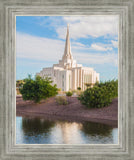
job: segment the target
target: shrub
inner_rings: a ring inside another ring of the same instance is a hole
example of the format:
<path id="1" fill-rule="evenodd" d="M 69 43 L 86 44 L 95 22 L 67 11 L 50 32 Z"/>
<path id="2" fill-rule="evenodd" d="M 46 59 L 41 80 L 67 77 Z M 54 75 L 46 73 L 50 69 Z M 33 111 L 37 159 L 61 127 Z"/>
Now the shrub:
<path id="1" fill-rule="evenodd" d="M 77 87 L 77 90 L 81 90 L 81 87 Z"/>
<path id="2" fill-rule="evenodd" d="M 95 84 L 93 88 L 89 88 L 84 91 L 78 98 L 81 102 L 83 104 L 87 107 L 90 108 L 99 108 L 109 105 L 112 101 L 112 99 L 118 96 L 118 81 L 113 80 L 111 81 L 106 82 L 102 83 L 102 81 L 100 84 L 98 83 Z"/>
<path id="3" fill-rule="evenodd" d="M 58 88 L 59 93 L 61 90 L 62 92 L 61 88 Z"/>
<path id="4" fill-rule="evenodd" d="M 44 79 L 39 76 L 36 76 L 35 79 L 32 79 L 30 75 L 26 80 L 25 78 L 25 82 L 24 84 L 20 90 L 21 95 L 22 93 L 23 100 L 32 100 L 36 103 L 40 102 L 43 99 L 47 99 L 45 98 L 51 97 L 56 95 L 58 90 L 56 86 L 57 85 L 51 85 L 52 82 L 50 78 L 46 78 Z"/>
<path id="5" fill-rule="evenodd" d="M 93 84 L 91 83 L 85 83 L 85 86 L 88 88 L 92 87 Z"/>
<path id="6" fill-rule="evenodd" d="M 60 105 L 67 105 L 68 104 L 67 100 L 65 96 L 58 96 L 55 98 L 57 103 Z"/>
<path id="7" fill-rule="evenodd" d="M 89 108 L 100 108 L 110 104 L 111 100 L 111 98 L 110 98 L 106 89 L 106 87 L 102 88 L 96 87 L 92 87 L 94 88 L 90 88 L 85 91 L 79 98 L 79 99 L 81 102 L 81 103 L 85 105 Z"/>
<path id="8" fill-rule="evenodd" d="M 96 85 L 94 86 L 100 87 L 100 88 L 105 86 L 109 92 L 109 97 L 110 95 L 112 99 L 113 98 L 118 97 L 118 80 L 112 80 L 110 81 L 102 82 L 94 84 Z"/>
<path id="9" fill-rule="evenodd" d="M 71 91 L 67 91 L 69 92 L 66 92 L 66 96 L 72 96 L 73 93 Z"/>

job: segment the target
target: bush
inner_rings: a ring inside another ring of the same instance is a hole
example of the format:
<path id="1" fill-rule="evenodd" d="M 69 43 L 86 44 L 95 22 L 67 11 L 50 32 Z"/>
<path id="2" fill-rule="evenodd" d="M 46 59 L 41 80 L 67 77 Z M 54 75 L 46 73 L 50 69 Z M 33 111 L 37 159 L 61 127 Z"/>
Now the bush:
<path id="1" fill-rule="evenodd" d="M 81 87 L 77 87 L 77 90 L 81 90 Z"/>
<path id="2" fill-rule="evenodd" d="M 84 91 L 83 94 L 81 94 L 78 98 L 81 102 L 83 104 L 87 107 L 90 108 L 100 108 L 106 106 L 108 106 L 112 101 L 112 99 L 118 96 L 118 81 L 112 80 L 113 81 L 109 81 L 104 83 L 101 82 L 100 84 L 98 83 L 97 82 L 93 88 L 89 88 Z"/>
<path id="3" fill-rule="evenodd" d="M 20 90 L 21 95 L 22 93 L 23 100 L 32 100 L 36 103 L 40 102 L 43 99 L 47 99 L 45 98 L 51 97 L 56 95 L 58 90 L 56 86 L 57 85 L 51 85 L 52 82 L 50 78 L 46 78 L 44 79 L 39 76 L 36 76 L 35 79 L 32 79 L 30 75 L 26 80 L 25 78 L 25 82 L 24 84 Z"/>
<path id="4" fill-rule="evenodd" d="M 100 88 L 105 86 L 109 92 L 109 96 L 112 98 L 118 97 L 118 80 L 112 80 L 110 81 L 103 82 L 99 83 L 96 83 L 95 86 L 100 87 Z"/>
<path id="5" fill-rule="evenodd" d="M 66 92 L 66 96 L 72 96 L 73 93 L 71 91 L 67 91 L 69 92 Z"/>
<path id="6" fill-rule="evenodd" d="M 57 103 L 60 105 L 67 105 L 68 104 L 67 100 L 65 96 L 58 96 L 55 98 Z"/>

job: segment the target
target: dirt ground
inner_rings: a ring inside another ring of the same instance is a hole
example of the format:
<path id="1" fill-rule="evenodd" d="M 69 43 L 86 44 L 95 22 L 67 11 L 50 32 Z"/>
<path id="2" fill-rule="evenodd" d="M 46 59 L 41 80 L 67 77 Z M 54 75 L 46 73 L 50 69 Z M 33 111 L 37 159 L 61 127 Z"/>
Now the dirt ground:
<path id="1" fill-rule="evenodd" d="M 80 102 L 77 98 L 78 97 L 67 97 L 68 99 L 69 104 L 67 105 L 58 105 L 56 102 L 54 97 L 48 99 L 43 101 L 39 104 L 35 104 L 34 102 L 28 101 L 23 101 L 22 97 L 21 96 L 17 96 L 16 99 L 16 114 L 17 116 L 21 116 L 40 117 L 52 120 L 59 120 L 78 121 L 89 121 L 102 123 L 110 125 L 114 127 L 117 127 L 118 125 L 118 98 L 115 98 L 109 106 L 107 107 L 102 108 L 98 109 L 88 109 L 83 105 Z"/>

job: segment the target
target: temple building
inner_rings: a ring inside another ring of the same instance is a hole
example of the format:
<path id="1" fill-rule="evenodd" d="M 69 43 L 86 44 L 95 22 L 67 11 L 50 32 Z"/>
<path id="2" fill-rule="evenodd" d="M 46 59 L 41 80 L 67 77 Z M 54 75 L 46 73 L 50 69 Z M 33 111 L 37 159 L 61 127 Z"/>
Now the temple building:
<path id="1" fill-rule="evenodd" d="M 71 51 L 70 40 L 69 35 L 69 26 L 67 26 L 66 42 L 65 45 L 64 53 L 61 60 L 60 59 L 58 64 L 54 64 L 53 66 L 48 68 L 43 68 L 39 73 L 35 74 L 38 75 L 44 78 L 47 77 L 51 77 L 53 84 L 57 84 L 57 88 L 59 88 L 63 91 L 75 90 L 79 87 L 82 89 L 80 90 L 84 90 L 86 89 L 86 85 L 84 84 L 89 84 L 87 83 L 93 84 L 99 81 L 99 73 L 95 73 L 97 72 L 92 68 L 87 67 L 83 67 L 82 64 L 77 64 L 75 59 L 74 61 Z"/>

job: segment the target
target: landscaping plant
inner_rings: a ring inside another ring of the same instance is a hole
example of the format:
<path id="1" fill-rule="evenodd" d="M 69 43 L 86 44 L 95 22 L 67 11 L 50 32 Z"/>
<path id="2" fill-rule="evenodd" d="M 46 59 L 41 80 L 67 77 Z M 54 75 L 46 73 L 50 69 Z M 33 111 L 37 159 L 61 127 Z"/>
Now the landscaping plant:
<path id="1" fill-rule="evenodd" d="M 81 90 L 81 87 L 77 87 L 77 90 Z"/>
<path id="2" fill-rule="evenodd" d="M 118 81 L 116 80 L 112 80 L 112 81 L 97 83 L 91 88 L 87 88 L 78 98 L 81 102 L 83 104 L 87 107 L 90 108 L 99 108 L 107 106 L 112 102 L 112 99 L 118 96 Z"/>
<path id="3" fill-rule="evenodd" d="M 68 91 L 67 93 L 66 91 L 66 96 L 68 96 L 68 97 L 73 95 L 74 94 L 70 91 Z"/>
<path id="4" fill-rule="evenodd" d="M 57 85 L 52 85 L 52 82 L 50 78 L 46 78 L 44 79 L 39 76 L 36 76 L 35 79 L 32 79 L 30 75 L 26 80 L 25 78 L 25 83 L 23 85 L 20 90 L 21 95 L 22 93 L 23 100 L 32 100 L 36 103 L 39 103 L 40 101 L 49 97 L 55 96 L 56 95 L 58 90 L 56 86 Z"/>
<path id="5" fill-rule="evenodd" d="M 60 105 L 67 105 L 68 104 L 67 100 L 65 96 L 58 96 L 55 98 L 57 103 Z"/>

